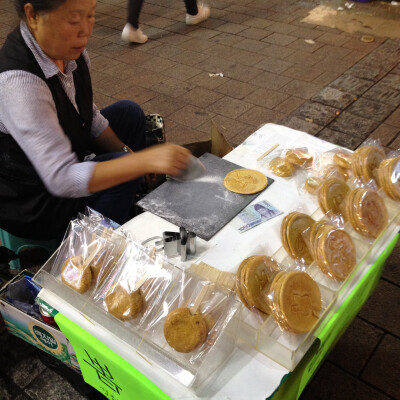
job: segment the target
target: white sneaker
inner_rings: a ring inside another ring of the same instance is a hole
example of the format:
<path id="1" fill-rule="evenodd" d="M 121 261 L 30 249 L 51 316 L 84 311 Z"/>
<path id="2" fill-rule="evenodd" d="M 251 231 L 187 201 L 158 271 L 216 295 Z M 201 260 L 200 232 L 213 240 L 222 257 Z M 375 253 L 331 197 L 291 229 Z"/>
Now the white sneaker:
<path id="1" fill-rule="evenodd" d="M 127 23 L 124 28 L 121 35 L 121 39 L 126 42 L 135 43 L 144 43 L 148 40 L 148 36 L 144 34 L 140 28 L 136 29 L 129 23 Z"/>
<path id="2" fill-rule="evenodd" d="M 207 6 L 198 6 L 198 13 L 195 15 L 186 14 L 186 24 L 189 25 L 195 25 L 207 19 L 210 15 L 210 8 Z"/>

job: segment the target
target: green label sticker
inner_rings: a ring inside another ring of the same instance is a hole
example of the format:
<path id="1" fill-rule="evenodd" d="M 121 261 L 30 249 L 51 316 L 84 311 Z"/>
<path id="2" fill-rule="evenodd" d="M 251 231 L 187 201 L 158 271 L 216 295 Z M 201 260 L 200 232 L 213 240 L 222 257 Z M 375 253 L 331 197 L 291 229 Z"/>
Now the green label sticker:
<path id="1" fill-rule="evenodd" d="M 58 341 L 47 331 L 41 327 L 36 325 L 32 326 L 32 331 L 37 339 L 46 347 L 50 348 L 52 350 L 56 350 L 59 345 Z"/>

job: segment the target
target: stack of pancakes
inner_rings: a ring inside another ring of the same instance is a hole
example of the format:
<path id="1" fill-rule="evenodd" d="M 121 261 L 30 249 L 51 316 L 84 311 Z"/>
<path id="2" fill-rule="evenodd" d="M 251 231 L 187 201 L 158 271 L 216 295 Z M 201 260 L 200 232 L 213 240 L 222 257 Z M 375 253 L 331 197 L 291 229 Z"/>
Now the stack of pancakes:
<path id="1" fill-rule="evenodd" d="M 243 260 L 238 269 L 236 283 L 236 291 L 243 304 L 249 309 L 258 313 L 270 314 L 271 312 L 267 298 L 272 278 L 273 275 L 280 270 L 279 264 L 271 258 L 264 256 L 252 256 Z"/>
<path id="2" fill-rule="evenodd" d="M 393 200 L 400 201 L 400 157 L 397 157 L 384 160 L 380 163 L 379 167 L 374 175 L 376 179 L 378 184 L 386 194 L 388 196 Z"/>
<path id="3" fill-rule="evenodd" d="M 318 319 L 321 311 L 321 296 L 319 288 L 317 284 L 306 272 L 296 271 L 285 272 L 281 271 L 273 279 L 270 290 L 270 306 L 273 317 L 283 331 L 284 330 L 295 333 L 304 333 L 310 331 Z"/>
<path id="4" fill-rule="evenodd" d="M 387 225 L 388 221 L 388 213 L 384 202 L 377 192 L 371 189 L 355 188 L 349 192 L 342 206 L 345 219 L 350 222 L 353 228 L 362 235 L 369 238 L 377 238 Z"/>

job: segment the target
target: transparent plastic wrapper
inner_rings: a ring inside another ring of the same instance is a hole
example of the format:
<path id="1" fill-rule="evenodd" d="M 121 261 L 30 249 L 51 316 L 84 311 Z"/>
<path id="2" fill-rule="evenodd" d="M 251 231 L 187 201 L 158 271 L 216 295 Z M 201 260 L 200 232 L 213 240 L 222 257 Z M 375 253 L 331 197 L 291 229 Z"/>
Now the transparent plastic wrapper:
<path id="1" fill-rule="evenodd" d="M 294 270 L 296 271 L 282 271 L 276 274 L 270 286 L 268 298 L 272 315 L 281 330 L 293 333 L 300 334 L 308 332 L 312 329 L 319 319 L 323 308 L 326 308 L 326 304 L 323 304 L 319 287 L 317 283 L 305 272 Z"/>
<path id="2" fill-rule="evenodd" d="M 361 235 L 370 239 L 376 239 L 384 230 L 388 224 L 389 220 L 388 210 L 383 199 L 376 190 L 366 187 L 356 187 L 349 191 L 341 205 L 343 215 L 346 221 L 349 222 L 353 229 Z"/>
<path id="3" fill-rule="evenodd" d="M 210 353 L 211 349 L 219 348 L 217 344 L 223 347 L 228 344 L 220 342 L 228 324 L 236 312 L 240 304 L 236 299 L 235 293 L 212 282 L 203 280 L 196 276 L 187 272 L 182 272 L 160 305 L 159 311 L 155 317 L 147 318 L 147 325 L 144 339 L 156 346 L 161 350 L 167 352 L 172 359 L 185 366 L 185 368 L 193 371 L 201 367 L 210 352 L 209 366 L 212 371 L 212 366 L 224 360 L 218 360 L 219 352 Z"/>
<path id="4" fill-rule="evenodd" d="M 146 248 L 134 242 L 130 242 L 129 249 L 118 262 L 112 272 L 93 295 L 93 302 L 107 312 L 136 330 L 140 330 L 143 324 L 149 317 L 149 315 L 154 314 L 160 306 L 161 300 L 178 274 L 177 269 L 170 265 L 164 257 L 154 254 Z"/>
<path id="5" fill-rule="evenodd" d="M 384 151 L 378 140 L 367 140 L 365 144 L 357 149 L 353 154 L 351 164 L 351 168 L 354 179 L 358 179 L 367 184 L 374 179 L 375 175 L 375 171 L 386 158 L 385 152 Z"/>
<path id="6" fill-rule="evenodd" d="M 281 271 L 281 266 L 273 259 L 264 255 L 256 255 L 245 258 L 240 264 L 236 274 L 235 289 L 238 296 L 244 306 L 262 318 L 267 315 L 271 315 L 270 305 L 267 297 L 269 290 L 269 288 L 274 276 Z"/>
<path id="7" fill-rule="evenodd" d="M 303 232 L 304 239 L 312 255 L 315 262 L 322 272 L 331 278 L 340 281 L 345 280 L 353 270 L 357 264 L 357 254 L 356 247 L 352 238 L 344 229 L 333 225 L 329 222 L 325 220 L 318 220 L 309 228 Z"/>
<path id="8" fill-rule="evenodd" d="M 112 240 L 113 230 L 104 230 L 101 237 L 97 234 L 98 230 L 98 224 L 87 224 L 78 219 L 71 222 L 66 236 L 62 244 L 57 251 L 56 260 L 52 267 L 51 274 L 60 280 L 64 285 L 68 286 L 73 290 L 82 294 L 96 288 L 99 284 L 111 271 L 116 262 L 125 249 L 127 244 L 126 240 L 119 235 L 115 235 Z"/>
<path id="9" fill-rule="evenodd" d="M 297 211 L 293 211 L 284 217 L 281 224 L 280 233 L 282 244 L 289 256 L 299 264 L 299 269 L 304 270 L 306 266 L 310 265 L 313 261 L 313 256 L 302 234 L 316 222 L 312 217 L 304 213 Z"/>
<path id="10" fill-rule="evenodd" d="M 335 177 L 331 177 L 324 180 L 319 187 L 317 191 L 317 196 L 319 205 L 322 211 L 329 219 L 334 220 L 342 217 L 342 204 L 347 195 L 350 190 L 350 186 L 343 180 Z"/>
<path id="11" fill-rule="evenodd" d="M 306 147 L 302 148 L 292 148 L 284 149 L 279 152 L 274 152 L 267 158 L 266 162 L 266 166 L 276 175 L 282 177 L 291 177 L 295 172 L 297 168 L 307 169 L 311 167 L 313 160 L 313 156 Z"/>
<path id="12" fill-rule="evenodd" d="M 374 176 L 376 181 L 378 185 L 389 198 L 396 201 L 400 201 L 400 151 L 396 151 L 398 152 L 393 152 L 390 157 L 382 161 L 379 165 L 374 171 Z"/>

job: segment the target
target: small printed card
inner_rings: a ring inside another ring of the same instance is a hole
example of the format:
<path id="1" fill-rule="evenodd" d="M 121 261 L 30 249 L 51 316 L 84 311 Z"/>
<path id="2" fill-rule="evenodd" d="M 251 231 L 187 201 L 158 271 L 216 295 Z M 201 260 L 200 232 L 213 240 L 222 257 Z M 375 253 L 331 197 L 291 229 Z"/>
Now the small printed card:
<path id="1" fill-rule="evenodd" d="M 282 214 L 282 212 L 266 201 L 261 201 L 261 202 L 248 206 L 242 211 L 232 220 L 232 224 L 236 230 L 240 232 L 244 232 L 260 224 L 273 218 L 278 215 Z"/>

